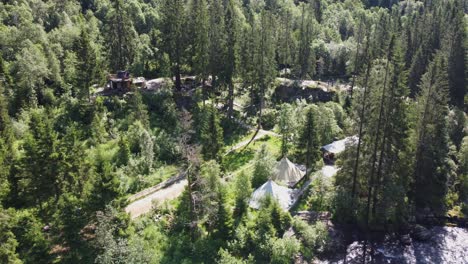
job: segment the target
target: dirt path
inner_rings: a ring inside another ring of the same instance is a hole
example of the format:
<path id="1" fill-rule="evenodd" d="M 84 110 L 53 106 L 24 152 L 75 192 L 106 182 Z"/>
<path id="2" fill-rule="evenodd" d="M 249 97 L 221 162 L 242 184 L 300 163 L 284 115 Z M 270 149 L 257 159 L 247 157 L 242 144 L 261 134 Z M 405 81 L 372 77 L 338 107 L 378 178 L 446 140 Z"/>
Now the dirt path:
<path id="1" fill-rule="evenodd" d="M 132 219 L 136 218 L 143 214 L 147 213 L 151 210 L 153 202 L 162 203 L 167 200 L 171 200 L 176 198 L 181 195 L 185 188 L 188 182 L 185 178 L 175 182 L 171 185 L 161 189 L 139 200 L 135 201 L 128 205 L 125 210 L 128 214 L 129 212 Z"/>

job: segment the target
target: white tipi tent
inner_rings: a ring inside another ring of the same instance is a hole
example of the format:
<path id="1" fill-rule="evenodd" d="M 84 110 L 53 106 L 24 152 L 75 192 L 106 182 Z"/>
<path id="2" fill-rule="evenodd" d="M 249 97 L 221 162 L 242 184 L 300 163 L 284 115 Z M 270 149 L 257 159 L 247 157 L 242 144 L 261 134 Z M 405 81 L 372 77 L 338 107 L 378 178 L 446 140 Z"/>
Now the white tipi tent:
<path id="1" fill-rule="evenodd" d="M 254 191 L 251 198 L 249 202 L 250 207 L 257 209 L 260 209 L 262 199 L 269 195 L 278 201 L 280 205 L 284 210 L 288 210 L 288 208 L 292 205 L 293 201 L 292 197 L 294 190 L 281 186 L 280 186 L 273 181 L 269 179 L 267 182 L 258 188 Z"/>
<path id="2" fill-rule="evenodd" d="M 286 157 L 284 157 L 278 163 L 276 169 L 276 174 L 274 175 L 273 180 L 280 183 L 285 183 L 289 185 L 293 185 L 299 181 L 305 174 L 306 173 L 302 171 Z"/>

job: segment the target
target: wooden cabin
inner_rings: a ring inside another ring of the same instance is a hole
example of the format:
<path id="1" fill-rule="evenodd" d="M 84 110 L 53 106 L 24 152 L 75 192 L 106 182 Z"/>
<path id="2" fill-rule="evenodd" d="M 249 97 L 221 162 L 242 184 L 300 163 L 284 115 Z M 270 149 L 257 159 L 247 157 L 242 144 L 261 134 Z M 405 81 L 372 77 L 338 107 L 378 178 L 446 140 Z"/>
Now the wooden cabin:
<path id="1" fill-rule="evenodd" d="M 131 88 L 132 80 L 130 77 L 130 73 L 127 71 L 118 71 L 117 74 L 109 74 L 108 77 L 108 82 L 106 88 L 112 90 L 128 90 Z"/>

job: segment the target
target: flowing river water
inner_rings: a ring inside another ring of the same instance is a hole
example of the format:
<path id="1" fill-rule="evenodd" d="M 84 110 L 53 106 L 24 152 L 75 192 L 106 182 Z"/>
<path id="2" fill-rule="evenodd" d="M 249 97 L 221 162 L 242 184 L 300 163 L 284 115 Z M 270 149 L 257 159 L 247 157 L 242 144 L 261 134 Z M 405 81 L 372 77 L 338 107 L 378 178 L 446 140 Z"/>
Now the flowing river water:
<path id="1" fill-rule="evenodd" d="M 412 238 L 404 244 L 400 239 L 393 237 L 387 237 L 381 241 L 370 244 L 362 241 L 355 241 L 347 246 L 345 262 L 345 253 L 336 255 L 324 260 L 317 260 L 313 263 L 346 263 L 351 264 L 358 263 L 381 263 L 424 264 L 428 263 L 441 264 L 445 263 L 456 264 L 468 264 L 468 230 L 460 227 L 449 227 L 435 226 L 430 229 L 430 238 L 426 241 L 418 241 Z M 366 261 L 364 262 L 364 244 L 366 249 Z"/>

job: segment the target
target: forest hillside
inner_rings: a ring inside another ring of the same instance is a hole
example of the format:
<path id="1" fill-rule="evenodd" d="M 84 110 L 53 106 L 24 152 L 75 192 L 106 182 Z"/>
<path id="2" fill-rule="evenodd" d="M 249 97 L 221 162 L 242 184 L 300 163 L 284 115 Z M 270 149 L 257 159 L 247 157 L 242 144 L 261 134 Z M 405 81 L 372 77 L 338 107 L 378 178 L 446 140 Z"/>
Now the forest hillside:
<path id="1" fill-rule="evenodd" d="M 0 9 L 0 263 L 321 263 L 331 263 L 467 263 L 468 171 L 468 136 L 466 79 L 468 2 L 461 0 L 43 0 L 1 0 Z"/>

